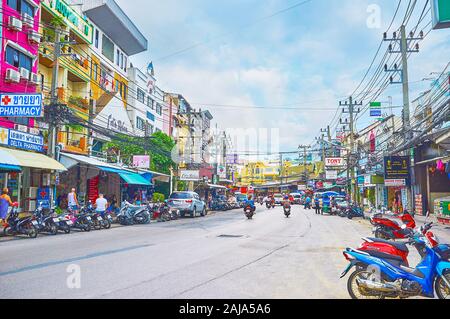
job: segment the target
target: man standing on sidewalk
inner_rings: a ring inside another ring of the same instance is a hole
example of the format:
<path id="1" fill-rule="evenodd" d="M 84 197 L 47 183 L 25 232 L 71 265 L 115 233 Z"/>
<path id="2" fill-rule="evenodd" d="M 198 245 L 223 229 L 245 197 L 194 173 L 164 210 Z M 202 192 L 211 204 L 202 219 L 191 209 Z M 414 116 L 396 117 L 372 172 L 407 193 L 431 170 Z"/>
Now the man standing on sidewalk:
<path id="1" fill-rule="evenodd" d="M 321 213 L 320 201 L 318 197 L 315 197 L 314 201 L 315 209 L 315 213 L 320 215 Z"/>

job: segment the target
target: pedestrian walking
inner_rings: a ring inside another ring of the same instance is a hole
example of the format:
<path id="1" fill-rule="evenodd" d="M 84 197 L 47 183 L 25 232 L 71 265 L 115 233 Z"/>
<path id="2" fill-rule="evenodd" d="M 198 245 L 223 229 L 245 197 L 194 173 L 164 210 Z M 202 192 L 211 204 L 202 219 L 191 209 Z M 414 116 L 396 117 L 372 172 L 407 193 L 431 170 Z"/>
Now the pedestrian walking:
<path id="1" fill-rule="evenodd" d="M 12 206 L 13 204 L 9 195 L 8 196 L 9 190 L 8 188 L 4 188 L 0 197 L 0 224 L 2 224 L 4 223 L 6 219 L 8 214 L 9 206 Z"/>
<path id="2" fill-rule="evenodd" d="M 70 193 L 67 196 L 68 205 L 69 209 L 73 211 L 75 213 L 77 213 L 79 209 L 79 202 L 77 197 L 76 190 L 75 188 L 72 188 Z"/>
<path id="3" fill-rule="evenodd" d="M 99 198 L 96 200 L 95 204 L 96 212 L 100 213 L 103 217 L 108 207 L 108 201 L 105 199 L 103 194 L 99 194 Z"/>
<path id="4" fill-rule="evenodd" d="M 315 209 L 315 213 L 317 214 L 321 214 L 321 212 L 320 201 L 318 197 L 317 196 L 314 200 Z"/>

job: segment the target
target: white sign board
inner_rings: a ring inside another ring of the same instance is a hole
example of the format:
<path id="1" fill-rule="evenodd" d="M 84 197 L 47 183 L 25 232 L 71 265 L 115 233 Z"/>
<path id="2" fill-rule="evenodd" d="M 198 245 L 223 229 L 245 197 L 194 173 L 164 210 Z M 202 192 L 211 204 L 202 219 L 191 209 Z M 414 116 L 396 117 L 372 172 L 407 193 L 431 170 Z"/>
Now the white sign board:
<path id="1" fill-rule="evenodd" d="M 326 158 L 325 161 L 325 166 L 328 167 L 343 167 L 345 164 L 344 158 Z"/>
<path id="2" fill-rule="evenodd" d="M 406 186 L 406 180 L 404 179 L 385 179 L 385 186 L 388 187 L 399 187 Z"/>
<path id="3" fill-rule="evenodd" d="M 226 174 L 226 167 L 222 165 L 218 165 L 217 170 L 217 174 L 219 177 L 220 178 L 225 179 L 227 177 Z"/>
<path id="4" fill-rule="evenodd" d="M 338 171 L 334 170 L 327 170 L 326 173 L 326 179 L 331 180 L 336 180 L 338 177 Z"/>
<path id="5" fill-rule="evenodd" d="M 298 185 L 298 189 L 299 191 L 303 191 L 307 189 L 306 185 Z"/>
<path id="6" fill-rule="evenodd" d="M 200 172 L 197 170 L 181 170 L 180 173 L 180 180 L 185 181 L 196 181 L 200 180 Z"/>

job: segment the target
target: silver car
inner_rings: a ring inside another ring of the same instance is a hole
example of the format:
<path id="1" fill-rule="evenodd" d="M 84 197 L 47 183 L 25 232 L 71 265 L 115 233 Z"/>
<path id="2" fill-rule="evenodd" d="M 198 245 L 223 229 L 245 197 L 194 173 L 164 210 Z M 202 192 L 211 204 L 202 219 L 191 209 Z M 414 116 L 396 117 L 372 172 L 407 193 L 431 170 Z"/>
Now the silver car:
<path id="1" fill-rule="evenodd" d="M 181 216 L 184 217 L 189 216 L 193 218 L 198 216 L 202 216 L 202 217 L 206 216 L 207 212 L 207 207 L 204 201 L 202 201 L 197 193 L 193 192 L 175 192 L 170 195 L 168 200 L 168 204 L 171 209 L 175 209 L 179 211 Z"/>

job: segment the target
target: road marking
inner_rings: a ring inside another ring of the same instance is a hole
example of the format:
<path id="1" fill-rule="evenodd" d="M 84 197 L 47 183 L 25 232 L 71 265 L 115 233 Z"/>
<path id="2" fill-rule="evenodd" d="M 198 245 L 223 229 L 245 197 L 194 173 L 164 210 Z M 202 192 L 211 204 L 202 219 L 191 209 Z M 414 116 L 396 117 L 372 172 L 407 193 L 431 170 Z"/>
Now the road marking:
<path id="1" fill-rule="evenodd" d="M 152 244 L 148 244 L 144 245 L 139 245 L 127 247 L 119 249 L 100 252 L 78 257 L 70 258 L 62 260 L 32 265 L 25 267 L 13 270 L 2 272 L 0 272 L 0 277 L 23 272 L 34 270 L 41 269 L 53 266 L 67 263 L 71 263 L 79 261 L 84 260 L 115 254 L 128 251 L 135 250 L 152 246 L 155 246 Z"/>

